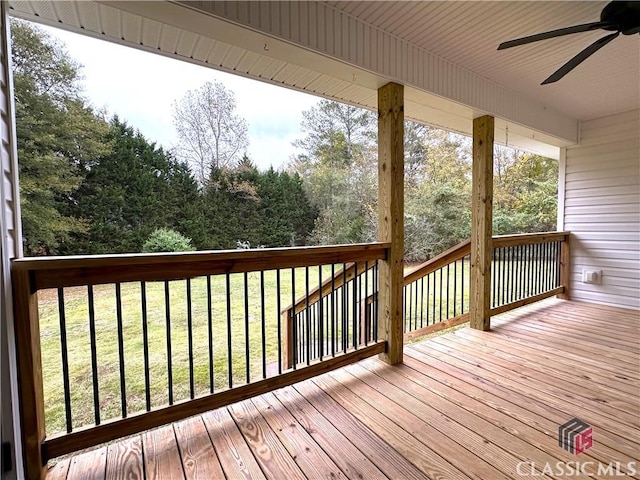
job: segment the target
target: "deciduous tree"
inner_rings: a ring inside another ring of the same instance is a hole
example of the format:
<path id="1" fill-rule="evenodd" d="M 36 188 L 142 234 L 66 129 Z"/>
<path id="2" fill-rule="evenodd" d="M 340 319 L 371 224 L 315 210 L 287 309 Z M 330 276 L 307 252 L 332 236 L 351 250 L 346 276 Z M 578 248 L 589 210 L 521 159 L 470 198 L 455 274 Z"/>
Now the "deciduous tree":
<path id="1" fill-rule="evenodd" d="M 236 102 L 234 93 L 218 81 L 206 83 L 198 89 L 189 91 L 178 101 L 173 104 L 173 121 L 180 141 L 179 154 L 192 166 L 199 182 L 204 185 L 211 173 L 212 169 L 229 168 L 241 160 L 249 144 L 247 122 L 236 113 Z"/>

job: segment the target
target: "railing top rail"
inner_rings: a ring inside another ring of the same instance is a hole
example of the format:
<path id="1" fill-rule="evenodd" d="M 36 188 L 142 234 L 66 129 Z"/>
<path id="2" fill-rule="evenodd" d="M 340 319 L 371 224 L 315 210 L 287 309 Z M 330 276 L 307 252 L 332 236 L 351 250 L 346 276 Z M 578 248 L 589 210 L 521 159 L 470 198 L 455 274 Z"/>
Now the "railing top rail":
<path id="1" fill-rule="evenodd" d="M 404 285 L 407 285 L 425 276 L 454 261 L 459 260 L 470 254 L 470 240 L 467 240 L 460 243 L 440 254 L 428 260 L 409 273 L 404 278 Z"/>
<path id="2" fill-rule="evenodd" d="M 300 247 L 263 249 L 151 254 L 129 254 L 82 256 L 25 258 L 13 260 L 11 268 L 15 271 L 32 271 L 32 287 L 34 291 L 39 289 L 137 281 L 152 281 L 177 280 L 207 275 L 256 271 L 340 263 L 367 261 L 385 258 L 389 243 L 376 242 L 363 244 L 311 247 Z"/>
<path id="3" fill-rule="evenodd" d="M 560 241 L 566 240 L 570 233 L 566 231 L 559 231 L 557 232 L 546 232 L 510 235 L 494 236 L 492 244 L 494 248 L 505 247 L 517 245 L 522 245 Z"/>
<path id="4" fill-rule="evenodd" d="M 308 295 L 299 296 L 296 300 L 295 307 L 295 314 L 299 313 L 305 309 L 307 305 L 312 305 L 319 301 L 322 297 L 329 295 L 333 290 L 342 287 L 344 283 L 349 281 L 361 274 L 367 269 L 372 269 L 376 263 L 372 263 L 367 266 L 365 262 L 358 263 L 356 271 L 355 263 L 351 262 L 346 265 L 346 269 L 344 268 L 337 270 L 332 278 L 331 276 L 323 281 L 320 287 L 316 287 L 310 291 Z M 292 303 L 281 310 L 281 314 L 287 312 L 293 308 Z"/>

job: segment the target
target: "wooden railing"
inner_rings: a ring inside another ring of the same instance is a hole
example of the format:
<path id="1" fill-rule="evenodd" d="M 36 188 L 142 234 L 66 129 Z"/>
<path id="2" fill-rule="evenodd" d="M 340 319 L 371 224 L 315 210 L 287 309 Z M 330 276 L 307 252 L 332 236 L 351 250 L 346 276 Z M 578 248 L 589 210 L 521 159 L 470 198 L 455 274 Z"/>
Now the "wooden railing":
<path id="1" fill-rule="evenodd" d="M 492 279 L 492 316 L 554 295 L 566 298 L 568 291 L 569 232 L 546 232 L 530 234 L 498 236 L 493 238 Z M 405 341 L 413 339 L 462 324 L 469 321 L 469 276 L 471 267 L 470 244 L 467 240 L 416 267 L 404 275 L 404 292 L 403 325 Z M 302 324 L 310 317 L 314 319 L 321 317 L 322 310 L 331 312 L 330 304 L 342 305 L 347 297 L 347 311 L 354 310 L 353 319 L 358 318 L 359 322 L 352 327 L 363 332 L 368 332 L 376 317 L 376 288 L 371 288 L 368 296 L 364 291 L 350 299 L 340 291 L 349 282 L 358 282 L 357 278 L 365 275 L 367 265 L 358 265 L 357 270 L 351 263 L 324 282 L 321 294 L 319 289 L 311 291 L 308 298 L 300 298 L 282 311 L 284 321 L 288 326 L 288 333 L 295 327 L 302 329 Z M 301 352 L 301 346 L 295 342 L 292 335 L 288 335 L 287 362 L 291 364 Z M 334 288 L 338 299 L 334 298 Z"/>
<path id="2" fill-rule="evenodd" d="M 569 282 L 569 242 L 570 234 L 566 232 L 548 232 L 540 233 L 493 237 L 492 285 L 491 314 L 496 315 L 556 295 L 562 298 L 568 298 Z"/>
<path id="3" fill-rule="evenodd" d="M 311 298 L 317 285 L 326 284 L 326 275 L 335 274 L 335 265 L 374 265 L 386 256 L 390 244 L 375 243 L 349 246 L 167 254 L 37 258 L 14 260 L 12 268 L 23 437 L 28 478 L 41 478 L 45 462 L 52 458 L 154 427 L 285 386 L 385 351 L 385 343 L 373 336 L 365 341 L 335 341 L 341 329 L 328 329 L 322 333 L 334 347 L 315 359 L 306 358 L 304 363 L 283 364 L 282 336 L 288 325 L 282 325 L 281 305 L 300 297 Z"/>

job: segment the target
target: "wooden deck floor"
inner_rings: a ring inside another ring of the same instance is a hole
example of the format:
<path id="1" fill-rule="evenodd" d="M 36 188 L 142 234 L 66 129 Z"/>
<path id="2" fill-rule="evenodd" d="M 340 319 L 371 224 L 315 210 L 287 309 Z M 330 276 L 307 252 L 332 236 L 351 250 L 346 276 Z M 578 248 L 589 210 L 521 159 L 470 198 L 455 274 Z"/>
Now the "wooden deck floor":
<path id="1" fill-rule="evenodd" d="M 621 472 L 634 473 L 627 463 L 637 462 L 633 478 L 640 478 L 640 319 L 637 312 L 589 304 L 549 300 L 493 318 L 493 332 L 476 332 L 467 328 L 405 347 L 405 364 L 393 368 L 371 359 L 287 388 L 152 431 L 61 461 L 49 470 L 48 479 L 236 479 L 355 478 L 442 479 L 446 478 L 491 480 L 553 477 L 541 473 L 548 462 L 557 476 L 557 462 L 593 462 L 585 467 L 593 478 L 616 478 L 597 473 L 598 463 L 619 462 Z M 557 438 L 557 426 L 576 416 L 593 426 L 594 446 L 577 457 L 559 448 Z"/>

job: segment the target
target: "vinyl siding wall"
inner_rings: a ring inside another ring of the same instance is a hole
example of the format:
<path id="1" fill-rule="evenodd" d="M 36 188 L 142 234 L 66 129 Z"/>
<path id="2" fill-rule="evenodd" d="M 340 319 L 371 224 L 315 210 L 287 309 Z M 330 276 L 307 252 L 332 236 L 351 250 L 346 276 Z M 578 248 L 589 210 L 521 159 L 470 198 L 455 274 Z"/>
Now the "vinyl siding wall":
<path id="1" fill-rule="evenodd" d="M 16 479 L 16 471 L 20 469 L 20 457 L 14 453 L 21 448 L 16 443 L 18 436 L 18 420 L 12 402 L 17 393 L 15 352 L 14 347 L 12 301 L 10 273 L 10 259 L 20 255 L 21 235 L 18 193 L 15 132 L 12 113 L 12 85 L 10 73 L 7 20 L 6 11 L 8 7 L 5 1 L 0 6 L 0 169 L 2 176 L 0 183 L 0 200 L 2 204 L 0 215 L 0 295 L 2 295 L 0 302 L 0 430 L 2 442 L 8 441 L 13 445 L 12 462 L 13 470 L 1 475 L 3 480 Z"/>
<path id="2" fill-rule="evenodd" d="M 571 259 L 571 298 L 574 299 L 640 309 L 640 109 L 582 122 L 580 132 L 580 143 L 576 146 L 567 148 L 564 184 L 564 229 L 572 232 Z M 582 283 L 582 269 L 603 270 L 602 284 L 598 285 Z"/>

